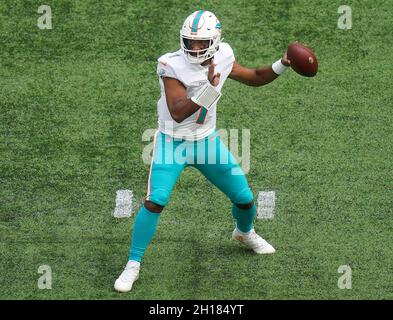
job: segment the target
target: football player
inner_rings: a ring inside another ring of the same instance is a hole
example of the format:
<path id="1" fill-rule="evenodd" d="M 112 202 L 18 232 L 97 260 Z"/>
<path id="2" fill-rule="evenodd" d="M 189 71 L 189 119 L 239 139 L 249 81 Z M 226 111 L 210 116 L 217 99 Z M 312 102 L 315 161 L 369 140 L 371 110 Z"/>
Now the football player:
<path id="1" fill-rule="evenodd" d="M 270 244 L 255 232 L 253 225 L 256 209 L 251 191 L 246 178 L 238 163 L 221 140 L 216 128 L 216 110 L 221 90 L 227 78 L 232 79 L 250 86 L 263 86 L 273 81 L 291 65 L 286 54 L 270 66 L 258 68 L 248 68 L 241 65 L 236 61 L 231 46 L 221 40 L 221 23 L 211 11 L 199 10 L 187 17 L 180 31 L 180 50 L 161 56 L 158 60 L 157 72 L 161 89 L 161 96 L 157 104 L 158 116 L 158 128 L 154 137 L 153 152 L 148 179 L 147 196 L 135 219 L 130 251 L 129 260 L 124 270 L 115 283 L 115 289 L 120 292 L 130 291 L 134 282 L 138 279 L 141 259 L 156 230 L 159 218 L 181 173 L 186 166 L 194 166 L 209 180 L 227 196 L 232 203 L 232 215 L 237 223 L 231 237 L 259 254 L 271 254 L 276 251 Z"/>

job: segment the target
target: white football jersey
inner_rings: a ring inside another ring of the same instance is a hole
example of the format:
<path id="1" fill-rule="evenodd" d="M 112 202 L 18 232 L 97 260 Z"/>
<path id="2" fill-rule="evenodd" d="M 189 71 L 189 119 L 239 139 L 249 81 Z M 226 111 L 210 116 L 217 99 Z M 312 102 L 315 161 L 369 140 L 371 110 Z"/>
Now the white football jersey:
<path id="1" fill-rule="evenodd" d="M 168 77 L 177 79 L 184 85 L 187 91 L 187 97 L 189 98 L 193 96 L 197 93 L 201 86 L 207 83 L 208 66 L 202 66 L 199 64 L 191 64 L 184 55 L 181 50 L 173 53 L 168 53 L 160 57 L 158 61 L 157 73 L 160 78 L 161 96 L 157 104 L 159 131 L 176 138 L 188 140 L 199 140 L 209 135 L 215 130 L 216 124 L 216 114 L 217 102 L 211 106 L 209 110 L 202 107 L 179 124 L 171 116 L 166 101 L 165 90 L 162 77 Z M 220 81 L 216 89 L 221 92 L 224 83 L 232 70 L 235 59 L 232 48 L 226 43 L 220 43 L 218 51 L 214 54 L 215 73 L 221 73 Z"/>

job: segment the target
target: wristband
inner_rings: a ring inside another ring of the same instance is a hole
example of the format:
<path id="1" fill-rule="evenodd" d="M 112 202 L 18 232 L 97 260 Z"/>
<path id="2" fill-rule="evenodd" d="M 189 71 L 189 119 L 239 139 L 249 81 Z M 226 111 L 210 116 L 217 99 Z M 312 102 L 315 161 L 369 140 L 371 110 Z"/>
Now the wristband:
<path id="1" fill-rule="evenodd" d="M 194 97 L 191 97 L 191 100 L 198 105 L 207 109 L 207 110 L 217 101 L 218 101 L 221 96 L 221 93 L 213 86 L 209 83 L 206 83 L 199 91 Z"/>
<path id="2" fill-rule="evenodd" d="M 284 72 L 288 67 L 289 66 L 285 66 L 281 61 L 281 59 L 279 60 L 274 63 L 273 62 L 272 68 L 274 72 L 278 75 L 280 75 L 284 73 Z"/>

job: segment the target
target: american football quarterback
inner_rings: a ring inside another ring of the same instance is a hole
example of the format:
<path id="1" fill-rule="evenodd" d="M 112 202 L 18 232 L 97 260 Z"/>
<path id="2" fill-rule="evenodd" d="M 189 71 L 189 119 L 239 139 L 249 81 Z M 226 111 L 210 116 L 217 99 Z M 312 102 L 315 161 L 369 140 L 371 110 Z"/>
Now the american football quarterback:
<path id="1" fill-rule="evenodd" d="M 115 291 L 126 292 L 131 290 L 134 282 L 138 279 L 141 261 L 145 251 L 155 234 L 160 214 L 168 202 L 172 191 L 183 169 L 188 166 L 193 166 L 226 195 L 232 204 L 232 214 L 235 221 L 235 227 L 232 233 L 232 239 L 236 240 L 258 254 L 272 254 L 276 249 L 254 231 L 254 219 L 256 212 L 253 196 L 244 173 L 234 157 L 222 141 L 216 129 L 216 116 L 217 104 L 221 97 L 221 90 L 227 78 L 232 79 L 250 86 L 263 86 L 273 81 L 291 65 L 286 53 L 277 61 L 267 67 L 255 68 L 244 67 L 237 62 L 230 44 L 222 41 L 222 27 L 220 22 L 212 12 L 204 10 L 198 10 L 186 18 L 180 30 L 180 50 L 165 54 L 158 59 L 157 71 L 161 92 L 157 105 L 158 117 L 158 126 L 154 138 L 152 157 L 148 179 L 147 194 L 143 205 L 137 214 L 134 223 L 129 259 L 124 270 L 115 282 Z"/>

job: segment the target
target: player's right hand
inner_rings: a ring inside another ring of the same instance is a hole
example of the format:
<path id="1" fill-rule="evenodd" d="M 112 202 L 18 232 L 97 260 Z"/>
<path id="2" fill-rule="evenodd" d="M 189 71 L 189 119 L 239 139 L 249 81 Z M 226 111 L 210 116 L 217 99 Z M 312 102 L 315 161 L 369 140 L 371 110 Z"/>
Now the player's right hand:
<path id="1" fill-rule="evenodd" d="M 211 61 L 208 67 L 208 79 L 209 81 L 212 86 L 216 86 L 219 84 L 220 80 L 220 78 L 221 74 L 219 73 L 215 74 L 214 71 L 216 64 L 215 65 L 212 58 Z"/>
<path id="2" fill-rule="evenodd" d="M 284 55 L 281 60 L 282 64 L 286 66 L 290 66 L 291 65 L 291 61 L 289 60 L 287 56 L 287 52 L 285 52 Z"/>

